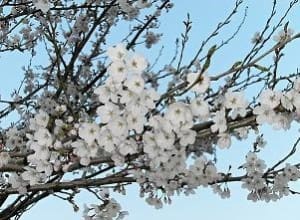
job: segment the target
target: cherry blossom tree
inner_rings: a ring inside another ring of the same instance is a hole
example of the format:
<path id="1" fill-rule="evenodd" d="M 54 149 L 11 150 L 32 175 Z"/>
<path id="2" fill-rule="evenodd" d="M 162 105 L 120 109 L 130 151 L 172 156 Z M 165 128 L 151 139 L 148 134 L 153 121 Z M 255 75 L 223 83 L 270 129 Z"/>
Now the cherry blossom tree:
<path id="1" fill-rule="evenodd" d="M 300 138 L 296 140 L 290 151 L 274 164 L 267 167 L 265 159 L 260 157 L 260 152 L 267 143 L 261 130 L 264 125 L 286 133 L 293 123 L 300 123 L 300 74 L 298 70 L 293 73 L 282 73 L 278 71 L 287 46 L 300 39 L 300 33 L 293 31 L 287 17 L 299 0 L 286 3 L 286 10 L 278 13 L 276 0 L 271 4 L 270 13 L 263 27 L 248 41 L 252 48 L 242 57 L 237 57 L 233 64 L 219 73 L 210 72 L 215 55 L 219 53 L 237 37 L 247 17 L 246 2 L 237 0 L 228 16 L 217 24 L 215 28 L 198 46 L 196 54 L 186 54 L 192 23 L 190 16 L 183 22 L 183 32 L 174 45 L 176 50 L 167 52 L 173 56 L 161 66 L 157 65 L 162 52 L 153 61 L 140 52 L 146 48 L 151 51 L 155 45 L 159 45 L 163 35 L 159 31 L 160 19 L 177 5 L 171 0 L 89 0 L 85 1 L 37 0 L 2 0 L 0 15 L 0 51 L 3 57 L 15 53 L 23 53 L 23 82 L 11 93 L 11 99 L 1 99 L 0 119 L 4 122 L 12 118 L 10 126 L 1 126 L 0 171 L 0 219 L 19 219 L 23 214 L 40 201 L 53 195 L 78 209 L 76 196 L 84 190 L 97 198 L 98 204 L 87 204 L 82 212 L 84 220 L 99 220 L 122 219 L 128 214 L 114 198 L 111 192 L 126 194 L 126 189 L 129 184 L 136 186 L 145 202 L 157 209 L 171 203 L 174 194 L 189 195 L 201 187 L 208 187 L 223 198 L 230 197 L 230 182 L 238 182 L 248 193 L 248 200 L 278 201 L 282 197 L 298 193 L 290 184 L 300 179 L 300 163 L 289 163 L 290 158 L 295 154 Z M 218 167 L 216 150 L 231 148 L 233 138 L 244 142 L 251 135 L 256 137 L 239 167 L 231 167 L 227 170 L 222 170 Z M 214 40 L 222 34 L 223 28 L 230 27 L 232 19 L 238 14 L 243 15 L 238 26 L 231 35 L 220 42 Z M 109 45 L 110 33 L 121 28 L 125 21 L 131 27 L 113 44 Z"/>

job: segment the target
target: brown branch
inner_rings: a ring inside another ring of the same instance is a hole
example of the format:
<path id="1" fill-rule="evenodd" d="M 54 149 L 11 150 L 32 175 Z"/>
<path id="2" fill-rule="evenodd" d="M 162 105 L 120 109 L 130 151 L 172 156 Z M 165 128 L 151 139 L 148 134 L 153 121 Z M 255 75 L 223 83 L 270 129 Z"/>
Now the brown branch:
<path id="1" fill-rule="evenodd" d="M 84 179 L 62 182 L 56 182 L 40 184 L 35 185 L 28 187 L 27 192 L 36 192 L 40 191 L 57 192 L 61 190 L 75 189 L 80 188 L 94 187 L 98 187 L 104 185 L 114 184 L 119 183 L 123 183 L 127 182 L 128 183 L 135 182 L 135 179 L 132 177 L 105 177 L 107 178 L 88 179 Z M 3 196 L 13 194 L 19 194 L 18 190 L 13 188 L 6 188 L 8 189 L 0 190 L 0 196 Z"/>

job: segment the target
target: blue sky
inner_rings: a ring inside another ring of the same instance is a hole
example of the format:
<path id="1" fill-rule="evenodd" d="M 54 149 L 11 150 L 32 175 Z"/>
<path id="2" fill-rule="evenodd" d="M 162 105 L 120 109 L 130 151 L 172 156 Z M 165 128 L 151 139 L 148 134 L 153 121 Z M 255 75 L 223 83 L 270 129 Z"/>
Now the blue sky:
<path id="1" fill-rule="evenodd" d="M 227 219 L 236 220 L 240 219 L 247 220 L 267 218 L 277 220 L 284 218 L 291 220 L 296 220 L 300 197 L 294 196 L 287 197 L 275 203 L 251 202 L 246 200 L 247 192 L 237 184 L 230 184 L 232 198 L 224 200 L 212 193 L 210 189 L 199 189 L 196 195 L 185 197 L 174 197 L 172 205 L 166 206 L 161 210 L 156 210 L 146 204 L 143 199 L 139 198 L 137 188 L 133 186 L 129 187 L 128 196 L 116 196 L 121 203 L 122 207 L 130 213 L 127 219 L 132 220 L 148 219 L 169 220 L 180 220 L 186 218 L 190 220 L 203 219 Z M 193 25 L 190 41 L 186 54 L 185 61 L 189 60 L 202 41 L 230 11 L 236 1 L 230 0 L 223 1 L 217 0 L 206 1 L 202 0 L 174 0 L 175 7 L 161 19 L 161 27 L 160 31 L 164 33 L 161 43 L 166 47 L 159 63 L 163 65 L 169 61 L 173 55 L 176 37 L 179 37 L 184 28 L 182 22 L 185 18 L 189 11 Z M 210 72 L 214 74 L 227 69 L 236 61 L 244 55 L 251 46 L 250 41 L 254 33 L 262 28 L 272 6 L 272 0 L 254 1 L 247 0 L 244 6 L 248 5 L 248 14 L 245 24 L 238 36 L 227 46 L 221 51 L 215 55 Z M 52 197 L 41 202 L 24 215 L 22 219 L 26 220 L 45 219 L 70 219 L 74 220 L 81 219 L 81 211 L 73 213 L 72 208 L 69 204 Z M 291 131 L 285 133 L 272 131 L 269 127 L 264 128 L 268 144 L 261 154 L 270 166 L 283 155 L 289 151 L 290 147 L 299 134 L 297 130 L 299 126 L 295 125 Z M 15 64 L 22 65 L 20 56 L 14 55 L 0 58 L 0 65 L 5 67 L 0 76 L 1 81 L 0 94 L 6 97 L 11 88 L 16 88 L 16 82 L 21 80 L 22 72 L 16 70 Z M 218 151 L 218 166 L 225 170 L 228 165 L 238 166 L 243 162 L 244 156 L 248 151 L 251 142 L 240 142 L 236 141 L 230 150 Z M 298 54 L 300 43 L 296 42 L 287 48 L 287 53 L 279 70 L 284 74 L 294 72 L 299 62 L 296 58 Z M 243 6 L 231 26 L 227 26 L 212 44 L 217 43 L 229 36 L 235 29 L 242 17 Z M 289 15 L 290 25 L 295 31 L 300 30 L 300 17 L 298 5 Z M 78 197 L 78 204 L 96 202 L 92 196 L 84 193 Z M 139 49 L 152 61 L 159 50 L 158 45 L 152 50 Z M 288 1 L 280 1 L 277 12 L 281 14 L 284 8 L 288 7 Z M 111 43 L 117 43 L 120 38 L 116 36 L 111 39 Z"/>

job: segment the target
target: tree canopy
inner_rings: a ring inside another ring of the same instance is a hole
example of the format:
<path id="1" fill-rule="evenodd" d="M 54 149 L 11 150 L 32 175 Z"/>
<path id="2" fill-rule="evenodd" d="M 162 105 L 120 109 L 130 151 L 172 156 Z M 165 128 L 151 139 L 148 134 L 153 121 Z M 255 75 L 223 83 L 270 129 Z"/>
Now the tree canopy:
<path id="1" fill-rule="evenodd" d="M 212 65 L 222 65 L 214 62 L 215 55 L 222 54 L 225 47 L 232 47 L 233 40 L 238 38 L 248 16 L 247 1 L 237 0 L 226 17 L 214 26 L 210 33 L 195 46 L 195 54 L 187 54 L 193 22 L 189 13 L 181 25 L 182 33 L 173 44 L 175 50 L 165 51 L 161 40 L 164 34 L 159 27 L 164 15 L 176 7 L 176 1 L 168 0 L 52 0 L 3 0 L 0 4 L 0 55 L 4 57 L 14 54 L 22 54 L 22 80 L 8 99 L 0 97 L 0 142 L 0 219 L 18 219 L 40 201 L 52 196 L 71 204 L 76 212 L 79 208 L 75 197 L 84 190 L 99 199 L 97 204 L 87 204 L 82 212 L 84 220 L 109 220 L 126 218 L 127 213 L 110 192 L 125 194 L 128 184 L 136 186 L 145 202 L 156 208 L 161 208 L 166 204 L 171 204 L 173 195 L 193 194 L 200 187 L 208 187 L 223 198 L 230 198 L 230 182 L 238 182 L 247 191 L 249 200 L 276 201 L 285 196 L 299 193 L 292 183 L 300 179 L 300 163 L 291 159 L 296 153 L 300 138 L 296 139 L 289 151 L 269 167 L 260 153 L 268 146 L 261 128 L 267 126 L 284 134 L 295 124 L 300 123 L 300 81 L 298 68 L 288 74 L 279 70 L 287 48 L 300 38 L 300 34 L 292 29 L 292 22 L 287 17 L 298 4 L 298 0 L 286 2 L 286 10 L 277 11 L 277 0 L 270 2 L 270 12 L 262 27 L 249 38 L 249 51 L 219 72 L 211 72 Z M 251 140 L 248 153 L 243 156 L 243 163 L 236 167 L 232 167 L 229 160 L 227 170 L 218 168 L 218 158 L 222 157 L 222 152 L 231 147 L 233 139 L 245 142 Z M 156 51 L 160 48 L 156 56 L 149 58 L 142 51 Z M 229 36 L 221 35 L 227 27 L 232 28 Z M 236 16 L 240 17 L 237 27 L 231 23 Z M 118 40 L 111 44 L 111 36 L 114 32 Z M 170 61 L 162 58 L 166 54 L 170 55 Z"/>

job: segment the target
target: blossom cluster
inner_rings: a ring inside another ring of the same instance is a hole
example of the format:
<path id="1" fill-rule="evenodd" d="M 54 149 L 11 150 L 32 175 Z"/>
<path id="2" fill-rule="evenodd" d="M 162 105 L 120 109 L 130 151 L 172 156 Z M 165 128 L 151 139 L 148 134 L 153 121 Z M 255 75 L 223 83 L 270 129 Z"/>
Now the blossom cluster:
<path id="1" fill-rule="evenodd" d="M 253 109 L 253 114 L 257 115 L 256 120 L 258 124 L 270 124 L 275 129 L 282 129 L 286 130 L 290 128 L 291 122 L 299 117 L 300 109 L 300 88 L 299 90 L 300 80 L 296 78 L 294 85 L 292 89 L 286 92 L 275 91 L 270 89 L 267 89 L 262 92 L 259 98 L 260 104 Z"/>
<path id="2" fill-rule="evenodd" d="M 262 172 L 266 169 L 266 165 L 263 160 L 258 158 L 256 154 L 252 152 L 249 152 L 246 157 L 246 162 L 243 166 L 247 172 L 247 177 L 242 180 L 243 182 L 242 187 L 247 189 L 251 192 L 248 195 L 248 199 L 254 201 L 263 200 L 267 202 L 271 201 L 275 201 L 281 198 L 290 194 L 290 189 L 288 183 L 291 181 L 297 181 L 300 177 L 300 171 L 295 165 L 291 165 L 287 163 L 280 173 L 276 174 L 273 185 L 266 180 L 267 175 L 272 175 L 273 169 L 266 172 Z"/>
<path id="3" fill-rule="evenodd" d="M 125 211 L 121 211 L 121 207 L 119 203 L 114 199 L 109 197 L 109 192 L 107 188 L 103 188 L 105 189 L 100 189 L 99 195 L 102 200 L 103 200 L 103 204 L 99 205 L 94 205 L 94 204 L 89 207 L 86 204 L 84 207 L 83 216 L 84 220 L 111 220 L 115 219 L 120 220 L 124 218 L 124 217 L 129 214 Z"/>

